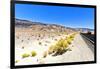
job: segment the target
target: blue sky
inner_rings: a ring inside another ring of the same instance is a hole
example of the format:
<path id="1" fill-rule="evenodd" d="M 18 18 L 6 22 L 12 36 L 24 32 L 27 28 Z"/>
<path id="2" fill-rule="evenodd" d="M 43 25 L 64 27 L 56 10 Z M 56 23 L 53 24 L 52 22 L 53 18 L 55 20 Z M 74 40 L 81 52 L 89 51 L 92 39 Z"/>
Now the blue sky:
<path id="1" fill-rule="evenodd" d="M 16 4 L 15 7 L 15 16 L 16 18 L 28 20 L 37 22 L 41 22 L 49 24 L 55 24 L 62 25 L 67 27 L 80 28 L 89 28 L 94 29 L 94 8 L 86 8 L 74 7 L 70 7 L 54 6 L 40 5 L 20 4 Z"/>

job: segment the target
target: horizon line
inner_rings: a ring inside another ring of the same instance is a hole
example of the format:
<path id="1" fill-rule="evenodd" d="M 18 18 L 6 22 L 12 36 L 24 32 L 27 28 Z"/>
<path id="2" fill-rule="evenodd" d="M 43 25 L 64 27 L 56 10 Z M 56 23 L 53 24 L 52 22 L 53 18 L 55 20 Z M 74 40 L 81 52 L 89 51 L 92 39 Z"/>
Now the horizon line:
<path id="1" fill-rule="evenodd" d="M 32 22 L 38 22 L 44 24 L 54 25 L 53 24 L 56 25 L 58 25 L 71 28 L 77 28 L 75 29 L 80 28 L 92 29 L 95 30 L 93 28 L 81 27 L 75 27 L 67 26 L 59 24 L 53 23 L 52 24 L 38 21 L 34 21 L 27 19 L 22 19 L 24 18 L 20 19 L 22 18 L 16 18 L 14 19 L 24 20 Z"/>

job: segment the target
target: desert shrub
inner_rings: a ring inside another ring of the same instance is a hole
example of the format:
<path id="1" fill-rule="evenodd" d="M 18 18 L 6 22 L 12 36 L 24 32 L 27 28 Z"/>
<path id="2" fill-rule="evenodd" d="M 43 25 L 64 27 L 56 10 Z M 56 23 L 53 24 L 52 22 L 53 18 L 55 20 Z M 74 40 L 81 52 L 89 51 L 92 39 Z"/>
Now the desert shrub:
<path id="1" fill-rule="evenodd" d="M 56 54 L 60 54 L 63 50 L 63 47 L 58 47 L 60 46 L 56 47 Z"/>
<path id="2" fill-rule="evenodd" d="M 54 40 L 57 41 L 57 39 Z"/>
<path id="3" fill-rule="evenodd" d="M 74 35 L 72 35 L 68 38 L 74 38 Z"/>
<path id="4" fill-rule="evenodd" d="M 24 46 L 22 46 L 22 49 L 24 49 Z"/>
<path id="5" fill-rule="evenodd" d="M 62 55 L 66 50 L 66 48 L 65 48 L 61 46 L 62 47 L 58 46 L 55 46 L 55 50 L 53 51 L 55 51 L 53 55 L 51 56 Z"/>
<path id="6" fill-rule="evenodd" d="M 41 37 L 40 33 L 38 36 L 39 37 Z"/>
<path id="7" fill-rule="evenodd" d="M 25 58 L 31 56 L 27 53 L 23 53 L 25 54 L 22 54 L 22 58 Z"/>
<path id="8" fill-rule="evenodd" d="M 56 53 L 53 55 L 59 55 L 65 52 L 66 51 L 69 44 L 71 44 L 71 43 L 74 38 L 75 34 L 70 35 L 69 37 L 67 37 L 64 39 L 61 38 L 57 43 L 49 48 L 49 53 L 48 51 L 49 54 Z M 71 49 L 68 49 L 69 50 L 71 51 Z"/>
<path id="9" fill-rule="evenodd" d="M 64 40 L 63 44 L 63 48 L 69 47 L 68 46 L 68 44 L 67 40 Z"/>
<path id="10" fill-rule="evenodd" d="M 42 45 L 41 41 L 40 43 L 39 41 L 39 45 Z"/>
<path id="11" fill-rule="evenodd" d="M 46 58 L 47 56 L 47 51 L 45 51 L 43 55 L 43 58 Z"/>
<path id="12" fill-rule="evenodd" d="M 16 60 L 15 63 L 18 63 L 19 61 L 20 60 Z"/>
<path id="13" fill-rule="evenodd" d="M 72 39 L 70 38 L 68 38 L 67 41 L 68 44 L 71 44 Z"/>
<path id="14" fill-rule="evenodd" d="M 55 46 L 51 46 L 50 48 L 49 46 L 48 54 L 52 54 L 53 52 L 54 51 L 55 51 L 54 47 L 55 49 Z"/>
<path id="15" fill-rule="evenodd" d="M 36 52 L 34 51 L 31 52 L 32 57 L 36 56 Z"/>
<path id="16" fill-rule="evenodd" d="M 22 43 L 24 40 L 21 40 Z"/>
<path id="17" fill-rule="evenodd" d="M 44 45 L 47 46 L 47 44 Z"/>
<path id="18" fill-rule="evenodd" d="M 49 54 L 53 53 L 57 54 L 61 54 L 65 49 L 68 45 L 67 41 L 63 39 L 60 39 L 57 43 L 49 48 Z"/>
<path id="19" fill-rule="evenodd" d="M 72 42 L 74 39 L 75 38 L 71 38 Z"/>
<path id="20" fill-rule="evenodd" d="M 19 38 L 19 36 L 15 36 L 17 37 L 18 40 Z"/>
<path id="21" fill-rule="evenodd" d="M 56 44 L 58 46 L 63 46 L 64 39 L 60 39 Z"/>
<path id="22" fill-rule="evenodd" d="M 74 40 L 75 34 L 71 34 L 73 35 L 70 35 L 67 39 L 68 44 L 72 44 L 70 43 Z"/>
<path id="23" fill-rule="evenodd" d="M 66 49 L 69 51 L 72 51 L 71 48 Z"/>

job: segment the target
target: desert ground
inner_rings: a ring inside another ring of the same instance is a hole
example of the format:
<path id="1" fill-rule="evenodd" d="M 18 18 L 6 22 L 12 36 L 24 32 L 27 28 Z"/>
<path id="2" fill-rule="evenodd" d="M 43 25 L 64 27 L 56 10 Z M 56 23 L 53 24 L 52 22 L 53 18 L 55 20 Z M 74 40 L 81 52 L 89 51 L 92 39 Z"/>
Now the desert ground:
<path id="1" fill-rule="evenodd" d="M 15 65 L 29 65 L 40 64 L 57 63 L 61 63 L 74 62 L 89 61 L 93 61 L 94 59 L 94 52 L 90 49 L 88 44 L 84 41 L 83 37 L 81 36 L 79 32 L 73 32 L 66 34 L 68 32 L 62 32 L 64 33 L 58 32 L 60 33 L 56 32 L 54 32 L 50 33 L 52 32 L 39 31 L 29 28 L 23 28 L 15 27 Z M 62 41 L 63 46 L 64 46 L 66 47 L 61 47 L 58 48 L 57 43 L 58 44 L 60 45 L 58 46 L 61 46 L 61 44 L 59 44 L 61 40 L 65 41 L 68 38 L 72 35 L 74 34 L 74 36 L 71 40 L 69 44 L 65 43 L 65 45 L 64 44 Z M 63 49 L 58 49 L 60 48 L 61 48 Z"/>

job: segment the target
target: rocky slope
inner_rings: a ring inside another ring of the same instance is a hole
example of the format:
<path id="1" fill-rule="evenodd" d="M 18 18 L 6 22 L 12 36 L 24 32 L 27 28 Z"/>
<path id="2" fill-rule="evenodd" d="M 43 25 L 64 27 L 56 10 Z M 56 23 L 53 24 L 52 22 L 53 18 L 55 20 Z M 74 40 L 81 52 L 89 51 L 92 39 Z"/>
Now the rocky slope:
<path id="1" fill-rule="evenodd" d="M 26 20 L 19 19 L 15 19 L 15 27 L 18 28 L 30 28 L 35 31 L 39 31 L 48 32 L 61 32 L 59 33 L 64 32 L 71 33 L 77 31 L 74 29 L 69 27 L 65 27 L 60 25 L 52 24 L 46 24 L 39 22 L 34 22 Z"/>

